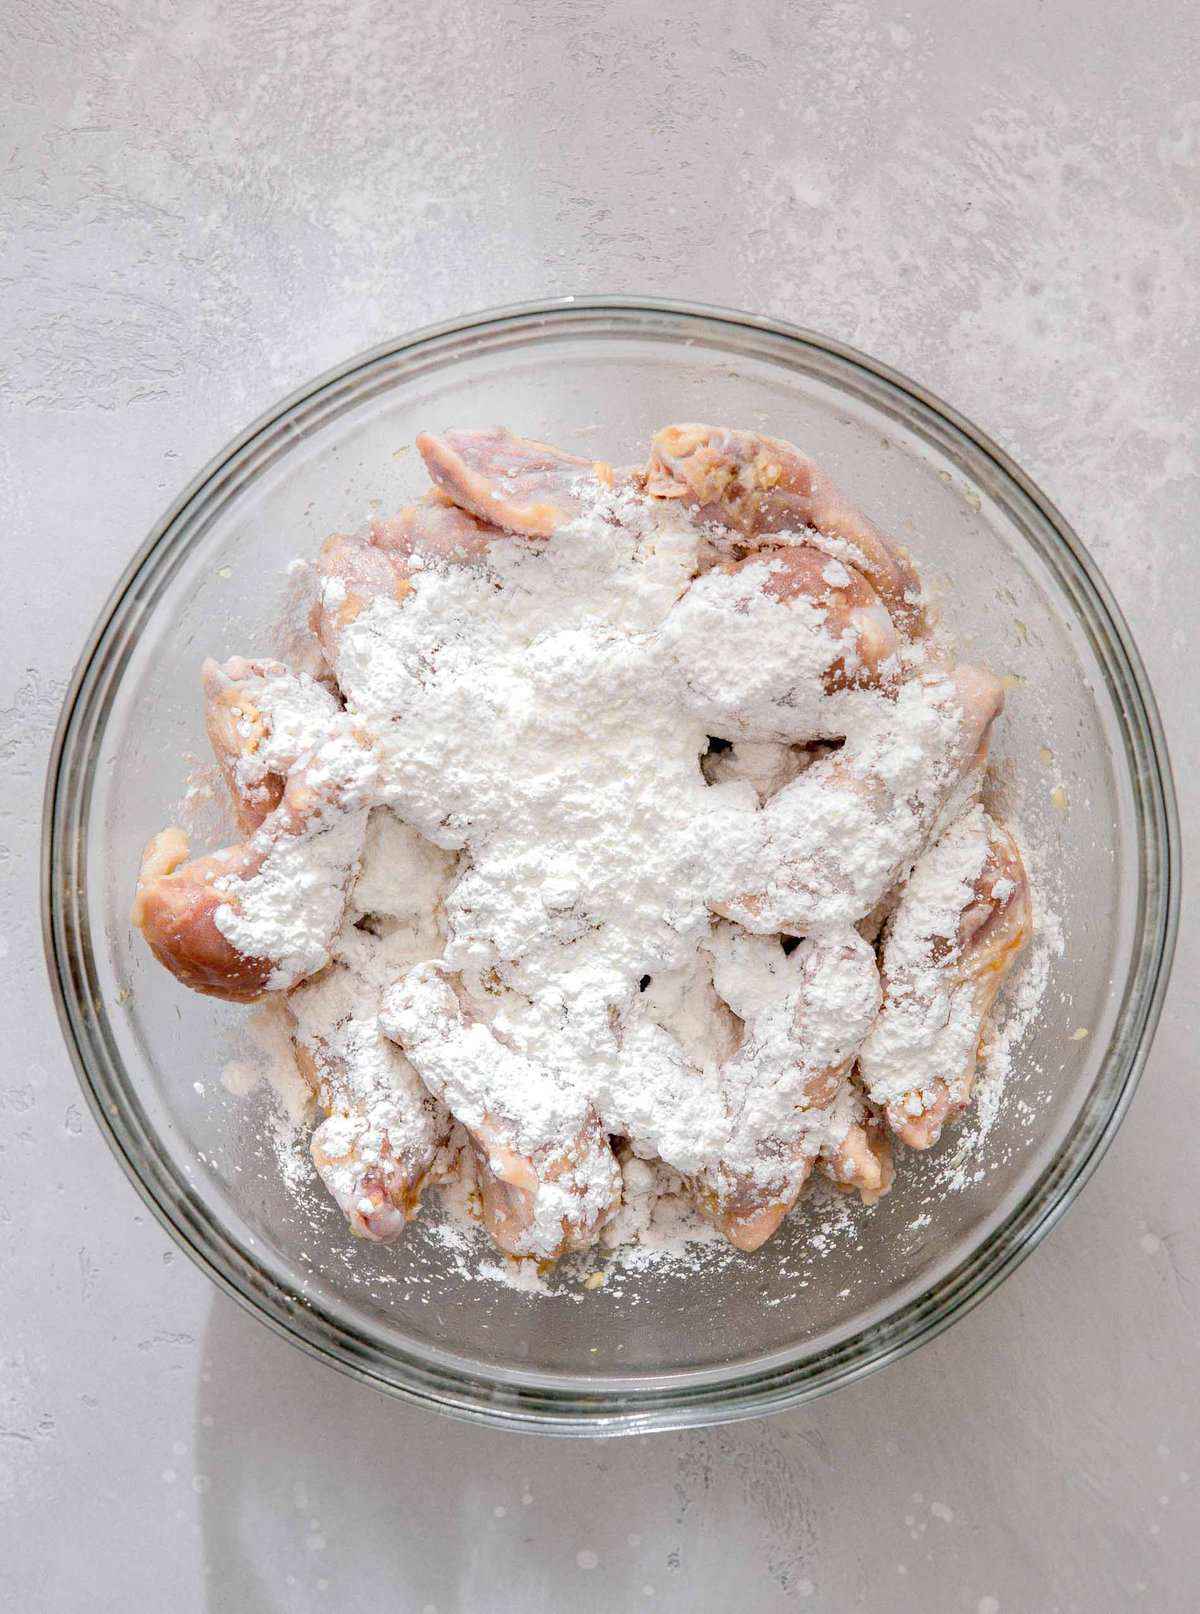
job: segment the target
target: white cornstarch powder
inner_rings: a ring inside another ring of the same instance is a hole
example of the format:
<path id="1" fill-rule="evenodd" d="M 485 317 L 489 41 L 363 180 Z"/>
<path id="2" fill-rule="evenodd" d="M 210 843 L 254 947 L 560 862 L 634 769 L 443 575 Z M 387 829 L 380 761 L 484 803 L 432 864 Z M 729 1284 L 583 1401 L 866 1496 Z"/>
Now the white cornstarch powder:
<path id="1" fill-rule="evenodd" d="M 652 1226 L 712 1238 L 688 1204 L 693 1190 L 795 1196 L 811 1168 L 875 1121 L 852 1069 L 861 1047 L 863 1084 L 877 1105 L 918 1090 L 928 1068 L 959 1059 L 980 1031 L 945 970 L 988 845 L 973 756 L 987 721 L 972 726 L 969 673 L 904 641 L 870 688 L 854 688 L 856 639 L 832 631 L 819 604 L 770 592 L 776 558 L 711 569 L 711 540 L 679 504 L 600 488 L 545 541 L 497 534 L 480 558 L 408 556 L 408 590 L 379 590 L 337 631 L 334 672 L 338 689 L 275 666 L 254 690 L 266 735 L 236 774 L 248 794 L 274 773 L 302 783 L 297 818 L 284 834 L 270 820 L 249 843 L 261 855 L 248 875 L 220 877 L 216 926 L 243 954 L 272 961 L 271 990 L 288 989 L 294 1040 L 313 1065 L 327 1112 L 313 1149 L 326 1184 L 363 1236 L 383 1236 L 377 1186 L 398 1161 L 415 1181 L 474 1180 L 464 1137 L 498 1171 L 515 1156 L 557 1163 L 536 1182 L 522 1255 L 552 1255 L 571 1220 L 600 1229 L 604 1247 L 650 1239 Z M 896 969 L 918 984 L 923 1019 L 884 1008 L 873 937 L 933 836 L 889 939 Z M 846 587 L 855 549 L 836 542 L 821 574 L 829 587 Z M 325 611 L 342 611 L 349 589 L 338 576 L 322 583 Z M 878 637 L 892 629 L 879 604 Z"/>

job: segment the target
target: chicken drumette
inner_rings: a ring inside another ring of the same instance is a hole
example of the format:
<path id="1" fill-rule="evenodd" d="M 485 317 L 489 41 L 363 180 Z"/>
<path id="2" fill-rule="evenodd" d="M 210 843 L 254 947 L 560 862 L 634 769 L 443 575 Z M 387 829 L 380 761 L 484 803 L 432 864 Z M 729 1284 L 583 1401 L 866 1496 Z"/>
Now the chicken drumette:
<path id="1" fill-rule="evenodd" d="M 1029 881 L 1013 838 L 977 804 L 953 825 L 919 862 L 890 922 L 883 945 L 884 1002 L 879 1018 L 863 1045 L 860 1066 L 864 1085 L 898 1137 L 911 1148 L 928 1149 L 937 1141 L 948 1118 L 966 1107 L 971 1095 L 982 1031 L 997 994 L 1030 933 L 1032 916 Z"/>
<path id="2" fill-rule="evenodd" d="M 859 508 L 850 501 L 823 470 L 790 443 L 755 433 L 697 424 L 675 424 L 654 434 L 644 486 L 653 497 L 684 500 L 698 520 L 716 522 L 755 547 L 770 535 L 785 532 L 802 535 L 804 541 L 850 563 L 868 579 L 903 631 L 913 633 L 922 625 L 920 581 L 906 552 L 880 531 Z"/>

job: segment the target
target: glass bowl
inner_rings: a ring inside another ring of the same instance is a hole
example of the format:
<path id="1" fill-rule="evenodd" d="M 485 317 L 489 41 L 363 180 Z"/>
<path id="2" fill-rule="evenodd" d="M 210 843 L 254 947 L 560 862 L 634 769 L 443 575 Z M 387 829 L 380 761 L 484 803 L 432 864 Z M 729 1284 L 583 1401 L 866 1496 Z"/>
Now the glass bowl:
<path id="1" fill-rule="evenodd" d="M 62 1025 L 88 1101 L 127 1173 L 175 1239 L 223 1288 L 277 1331 L 354 1376 L 411 1400 L 503 1426 L 584 1434 L 667 1428 L 747 1416 L 799 1403 L 898 1357 L 958 1318 L 1012 1270 L 1075 1196 L 1115 1132 L 1144 1061 L 1166 984 L 1177 913 L 1177 831 L 1167 755 L 1147 678 L 1113 600 L 1078 539 L 1028 479 L 974 427 L 905 378 L 830 340 L 764 319 L 661 302 L 597 297 L 500 310 L 420 332 L 352 360 L 294 395 L 240 436 L 184 493 L 132 560 L 88 642 L 65 703 L 47 783 L 43 891 L 46 949 Z M 271 651 L 293 557 L 314 555 L 323 537 L 401 503 L 423 483 L 412 441 L 419 428 L 499 422 L 597 458 L 635 460 L 653 428 L 675 418 L 753 426 L 798 442 L 912 549 L 970 654 L 986 659 L 1015 689 L 995 748 L 999 783 L 1039 858 L 1043 899 L 1061 918 L 1064 942 L 1041 1011 L 1018 1051 L 1004 1106 L 959 1191 L 943 1192 L 945 1158 L 907 1156 L 893 1194 L 838 1238 L 817 1237 L 804 1206 L 757 1255 L 703 1260 L 694 1273 L 650 1264 L 591 1291 L 571 1282 L 546 1295 L 480 1279 L 477 1262 L 447 1250 L 434 1215 L 389 1249 L 354 1244 L 330 1201 L 285 1189 L 263 1140 L 270 1120 L 264 1097 L 234 1098 L 219 1082 L 233 1024 L 245 1013 L 180 989 L 131 932 L 128 909 L 142 841 L 174 816 L 190 765 L 206 752 L 197 674 L 202 656 Z"/>

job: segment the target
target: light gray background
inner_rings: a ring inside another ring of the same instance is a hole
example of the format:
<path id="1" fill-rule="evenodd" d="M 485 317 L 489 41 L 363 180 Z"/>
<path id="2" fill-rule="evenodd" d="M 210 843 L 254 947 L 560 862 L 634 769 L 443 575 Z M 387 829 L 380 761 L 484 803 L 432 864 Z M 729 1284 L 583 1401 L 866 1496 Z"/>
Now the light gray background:
<path id="1" fill-rule="evenodd" d="M 1127 610 L 1164 706 L 1187 823 L 1196 804 L 1197 414 L 1200 401 L 1200 38 L 1190 0 L 885 4 L 702 0 L 315 4 L 12 0 L 0 6 L 0 241 L 0 612 L 0 957 L 5 1025 L 0 1087 L 0 1607 L 20 1611 L 389 1609 L 403 1614 L 551 1610 L 911 1610 L 997 1614 L 1137 1608 L 1192 1614 L 1200 1572 L 1194 941 L 1187 922 L 1158 1044 L 1121 1137 L 1068 1219 L 994 1298 L 918 1355 L 805 1411 L 735 1428 L 597 1446 L 474 1431 L 391 1403 L 312 1363 L 245 1317 L 172 1249 L 112 1162 L 77 1094 L 44 984 L 36 911 L 36 852 L 44 755 L 73 658 L 120 567 L 173 494 L 246 421 L 315 372 L 392 333 L 487 304 L 583 289 L 674 294 L 770 312 L 845 338 L 930 385 L 1001 440 L 1078 525 Z"/>

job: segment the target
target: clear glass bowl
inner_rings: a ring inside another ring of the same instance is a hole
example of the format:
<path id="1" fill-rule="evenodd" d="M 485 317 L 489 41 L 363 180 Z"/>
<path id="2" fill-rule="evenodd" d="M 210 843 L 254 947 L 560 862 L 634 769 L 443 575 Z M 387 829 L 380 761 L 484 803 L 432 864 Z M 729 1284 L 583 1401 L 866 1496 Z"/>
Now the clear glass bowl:
<path id="1" fill-rule="evenodd" d="M 46 948 L 64 1032 L 90 1105 L 127 1173 L 176 1240 L 224 1289 L 282 1334 L 351 1374 L 412 1400 L 501 1425 L 574 1433 L 607 1433 L 719 1421 L 796 1404 L 883 1364 L 937 1333 L 994 1287 L 1050 1227 L 1093 1169 L 1124 1113 L 1157 1020 L 1173 947 L 1177 906 L 1177 827 L 1165 745 L 1142 666 L 1111 596 L 1075 535 L 1027 478 L 980 432 L 912 383 L 847 348 L 799 329 L 704 308 L 603 297 L 502 310 L 418 333 L 353 360 L 292 397 L 237 439 L 186 491 L 136 555 L 91 635 L 66 701 L 47 783 L 43 887 Z M 352 1244 L 332 1203 L 287 1193 L 262 1142 L 266 1103 L 226 1095 L 217 1076 L 238 1011 L 183 991 L 151 958 L 126 917 L 140 848 L 148 833 L 172 819 L 191 762 L 206 752 L 197 677 L 201 657 L 271 649 L 292 557 L 313 554 L 326 534 L 400 503 L 422 483 L 412 440 L 419 428 L 506 422 L 525 433 L 617 461 L 637 458 L 655 426 L 682 417 L 755 426 L 800 443 L 914 552 L 971 653 L 1020 678 L 996 746 L 1000 780 L 1040 858 L 1048 899 L 1060 911 L 1066 946 L 971 1184 L 922 1213 L 937 1179 L 937 1159 L 907 1156 L 895 1190 L 847 1239 L 817 1251 L 803 1208 L 759 1254 L 708 1263 L 694 1275 L 650 1269 L 590 1293 L 522 1294 L 456 1265 L 423 1220 L 390 1250 Z"/>

